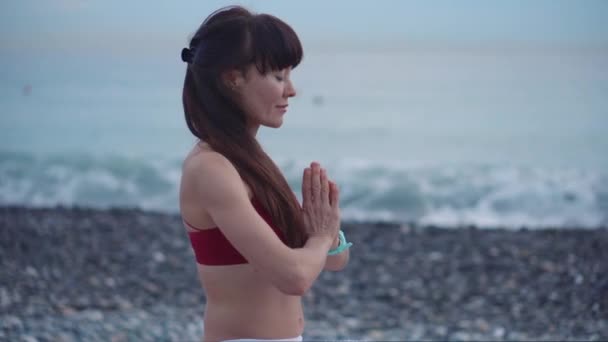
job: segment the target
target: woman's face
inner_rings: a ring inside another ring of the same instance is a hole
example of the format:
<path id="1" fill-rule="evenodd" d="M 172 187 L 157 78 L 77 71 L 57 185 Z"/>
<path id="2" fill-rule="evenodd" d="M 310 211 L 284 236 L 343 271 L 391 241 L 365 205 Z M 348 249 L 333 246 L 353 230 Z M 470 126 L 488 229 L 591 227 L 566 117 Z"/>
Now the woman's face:
<path id="1" fill-rule="evenodd" d="M 271 71 L 262 76 L 255 66 L 251 66 L 247 71 L 246 77 L 242 78 L 240 83 L 237 87 L 239 101 L 248 116 L 248 125 L 253 128 L 257 129 L 260 125 L 270 127 L 277 128 L 281 126 L 283 122 L 283 117 L 287 110 L 288 103 L 288 99 L 296 95 L 296 93 L 290 78 L 291 67 L 281 70 Z"/>

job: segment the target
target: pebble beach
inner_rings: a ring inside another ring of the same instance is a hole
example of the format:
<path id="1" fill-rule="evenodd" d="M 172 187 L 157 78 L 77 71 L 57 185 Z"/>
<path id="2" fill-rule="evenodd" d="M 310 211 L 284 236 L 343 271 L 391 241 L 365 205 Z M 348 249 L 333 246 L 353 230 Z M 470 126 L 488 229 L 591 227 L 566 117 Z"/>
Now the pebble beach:
<path id="1" fill-rule="evenodd" d="M 307 324 L 303 340 L 396 340 L 608 340 L 608 228 L 585 229 L 566 227 L 539 229 L 481 229 L 474 227 L 449 228 L 383 223 L 344 223 L 342 228 L 353 243 L 349 265 L 342 272 L 323 272 L 315 285 L 303 298 Z M 0 207 L 0 340 L 15 341 L 199 341 L 202 335 L 205 297 L 198 283 L 193 255 L 179 216 L 136 209 L 32 208 Z"/>

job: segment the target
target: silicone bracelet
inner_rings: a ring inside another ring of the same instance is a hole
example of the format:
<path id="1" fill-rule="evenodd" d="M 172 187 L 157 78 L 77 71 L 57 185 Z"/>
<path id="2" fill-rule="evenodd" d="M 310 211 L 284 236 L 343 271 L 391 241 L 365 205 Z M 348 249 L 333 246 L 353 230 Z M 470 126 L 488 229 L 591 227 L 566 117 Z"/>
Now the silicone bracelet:
<path id="1" fill-rule="evenodd" d="M 340 230 L 338 235 L 339 237 L 339 244 L 336 248 L 329 251 L 328 250 L 328 255 L 336 255 L 350 248 L 353 244 L 349 242 L 347 242 L 344 234 L 342 230 Z"/>

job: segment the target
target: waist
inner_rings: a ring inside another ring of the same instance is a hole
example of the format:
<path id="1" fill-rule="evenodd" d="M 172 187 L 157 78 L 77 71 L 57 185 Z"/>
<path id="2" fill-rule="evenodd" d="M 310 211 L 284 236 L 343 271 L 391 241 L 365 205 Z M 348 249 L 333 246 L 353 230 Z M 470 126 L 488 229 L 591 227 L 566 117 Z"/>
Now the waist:
<path id="1" fill-rule="evenodd" d="M 288 300 L 270 300 L 266 302 L 260 301 L 244 301 L 237 303 L 233 301 L 227 302 L 223 301 L 217 302 L 208 298 L 205 309 L 204 320 L 205 333 L 206 339 L 215 340 L 226 340 L 243 338 L 248 339 L 281 339 L 302 335 L 304 328 L 304 316 L 300 297 L 294 297 Z"/>
<path id="2" fill-rule="evenodd" d="M 221 266 L 216 266 L 198 265 L 198 270 L 199 280 L 204 290 L 208 303 L 211 302 L 220 307 L 233 308 L 240 308 L 246 305 L 252 307 L 275 305 L 279 307 L 290 303 L 297 302 L 300 306 L 301 297 L 289 295 L 283 293 L 250 264 L 241 264 L 243 265 Z"/>

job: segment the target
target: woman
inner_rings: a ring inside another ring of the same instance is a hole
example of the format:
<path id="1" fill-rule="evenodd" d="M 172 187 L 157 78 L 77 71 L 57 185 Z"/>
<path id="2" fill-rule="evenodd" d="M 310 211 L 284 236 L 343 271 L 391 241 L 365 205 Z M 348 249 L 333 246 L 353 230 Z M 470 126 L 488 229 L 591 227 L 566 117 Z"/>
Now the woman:
<path id="1" fill-rule="evenodd" d="M 207 299 L 204 322 L 204 340 L 215 341 L 240 339 L 301 341 L 304 327 L 301 297 L 311 286 L 323 269 L 338 271 L 348 263 L 348 245 L 339 229 L 339 195 L 337 186 L 329 180 L 325 170 L 316 162 L 304 170 L 302 184 L 303 202 L 301 206 L 280 171 L 255 139 L 260 126 L 279 128 L 288 105 L 288 99 L 296 95 L 290 76 L 291 70 L 299 64 L 303 54 L 300 42 L 294 31 L 284 22 L 268 14 L 253 14 L 241 7 L 228 7 L 216 11 L 205 20 L 182 53 L 182 59 L 188 63 L 183 92 L 183 103 L 187 126 L 199 141 L 186 158 L 183 165 L 180 193 L 180 210 L 196 256 L 199 275 Z"/>

